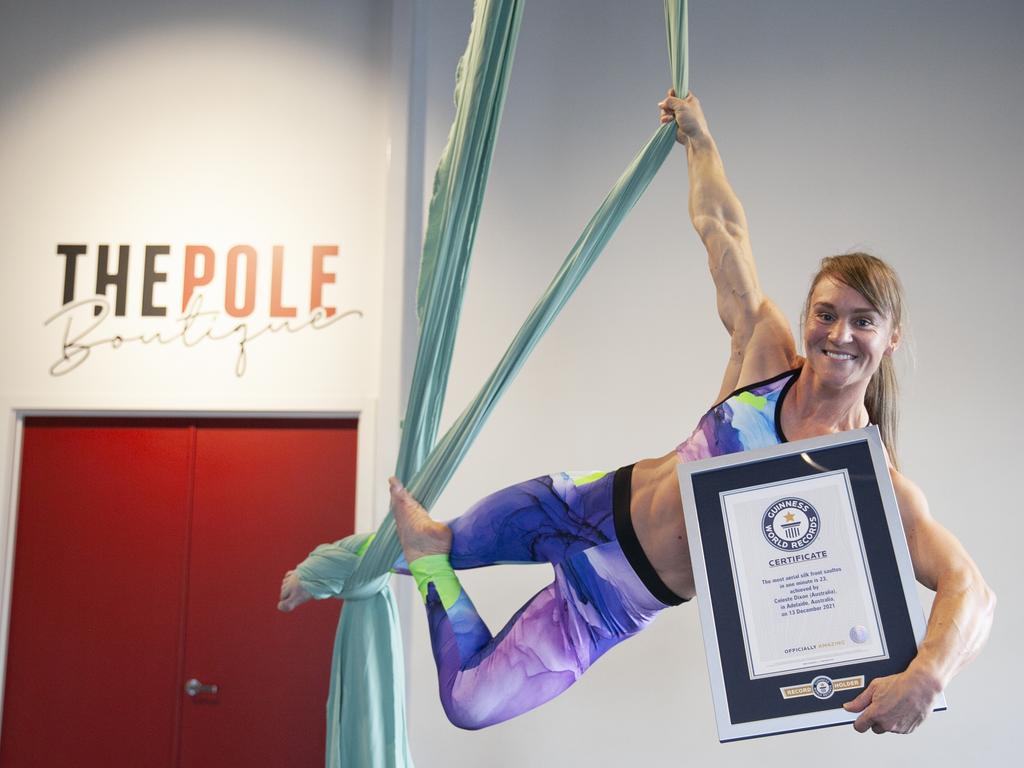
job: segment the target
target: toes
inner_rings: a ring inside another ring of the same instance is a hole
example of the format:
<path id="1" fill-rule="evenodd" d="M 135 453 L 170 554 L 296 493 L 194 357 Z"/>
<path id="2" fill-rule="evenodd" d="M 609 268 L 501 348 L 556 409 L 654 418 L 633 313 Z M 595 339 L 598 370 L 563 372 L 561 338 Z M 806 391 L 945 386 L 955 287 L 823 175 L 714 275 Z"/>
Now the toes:
<path id="1" fill-rule="evenodd" d="M 396 477 L 391 477 L 389 480 L 389 488 L 393 496 L 406 500 L 412 500 L 408 490 L 400 480 Z"/>

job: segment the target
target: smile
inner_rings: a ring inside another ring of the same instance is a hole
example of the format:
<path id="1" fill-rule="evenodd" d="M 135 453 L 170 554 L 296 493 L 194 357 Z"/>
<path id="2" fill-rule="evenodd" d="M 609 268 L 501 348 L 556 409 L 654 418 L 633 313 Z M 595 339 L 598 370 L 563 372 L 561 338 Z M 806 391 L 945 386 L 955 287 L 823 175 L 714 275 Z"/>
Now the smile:
<path id="1" fill-rule="evenodd" d="M 852 360 L 856 357 L 854 355 L 846 353 L 835 352 L 827 350 L 823 350 L 824 354 L 831 359 L 840 360 Z"/>

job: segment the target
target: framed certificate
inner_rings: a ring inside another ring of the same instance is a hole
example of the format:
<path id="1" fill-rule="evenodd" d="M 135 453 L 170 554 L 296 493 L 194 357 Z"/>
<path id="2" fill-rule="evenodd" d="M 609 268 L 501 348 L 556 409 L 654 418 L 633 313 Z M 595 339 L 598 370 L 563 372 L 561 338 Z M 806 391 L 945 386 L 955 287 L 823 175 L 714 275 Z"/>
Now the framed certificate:
<path id="1" fill-rule="evenodd" d="M 844 711 L 842 704 L 855 698 L 873 678 L 903 672 L 915 655 L 926 630 L 901 521 L 877 428 L 868 428 L 679 465 L 680 483 L 720 742 L 852 722 L 858 715 Z"/>

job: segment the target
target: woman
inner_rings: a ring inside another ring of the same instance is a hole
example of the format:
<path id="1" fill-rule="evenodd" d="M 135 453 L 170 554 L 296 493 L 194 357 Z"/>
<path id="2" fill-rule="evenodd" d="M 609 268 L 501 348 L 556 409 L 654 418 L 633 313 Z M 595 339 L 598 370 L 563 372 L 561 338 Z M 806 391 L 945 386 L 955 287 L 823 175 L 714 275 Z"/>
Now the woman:
<path id="1" fill-rule="evenodd" d="M 895 382 L 891 358 L 901 339 L 901 291 L 894 271 L 866 253 L 826 258 L 811 287 L 804 310 L 803 336 L 806 358 L 798 355 L 791 330 L 779 309 L 760 291 L 742 207 L 730 186 L 697 98 L 678 99 L 672 91 L 661 104 L 662 122 L 676 122 L 678 140 L 686 147 L 690 173 L 690 217 L 708 252 L 720 317 L 730 335 L 732 350 L 716 405 L 703 417 L 694 433 L 672 453 L 612 472 L 578 476 L 565 473 L 534 479 L 493 494 L 447 525 L 433 521 L 394 478 L 391 482 L 392 504 L 404 555 L 426 603 L 442 703 L 450 720 L 460 727 L 477 728 L 503 721 L 552 698 L 573 683 L 602 653 L 643 628 L 664 608 L 690 599 L 695 593 L 676 467 L 685 461 L 878 424 L 890 458 L 890 469 L 917 578 L 937 592 L 924 642 L 906 672 L 872 681 L 846 708 L 859 713 L 856 730 L 910 732 L 926 717 L 936 694 L 980 648 L 988 635 L 995 599 L 960 542 L 931 518 L 923 493 L 897 471 L 895 460 Z M 556 579 L 524 605 L 495 638 L 481 620 L 452 570 L 502 562 L 551 562 Z M 289 610 L 309 597 L 290 573 L 282 589 L 282 610 Z"/>

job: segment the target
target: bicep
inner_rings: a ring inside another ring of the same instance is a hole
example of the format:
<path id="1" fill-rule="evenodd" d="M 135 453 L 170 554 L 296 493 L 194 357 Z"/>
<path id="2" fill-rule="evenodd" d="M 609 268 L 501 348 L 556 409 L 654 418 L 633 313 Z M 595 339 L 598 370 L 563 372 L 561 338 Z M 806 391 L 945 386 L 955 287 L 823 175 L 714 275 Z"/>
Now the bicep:
<path id="1" fill-rule="evenodd" d="M 943 575 L 962 571 L 977 571 L 976 566 L 958 539 L 931 515 L 926 498 L 920 488 L 897 472 L 891 470 L 902 522 L 916 578 L 923 585 L 935 591 Z"/>

